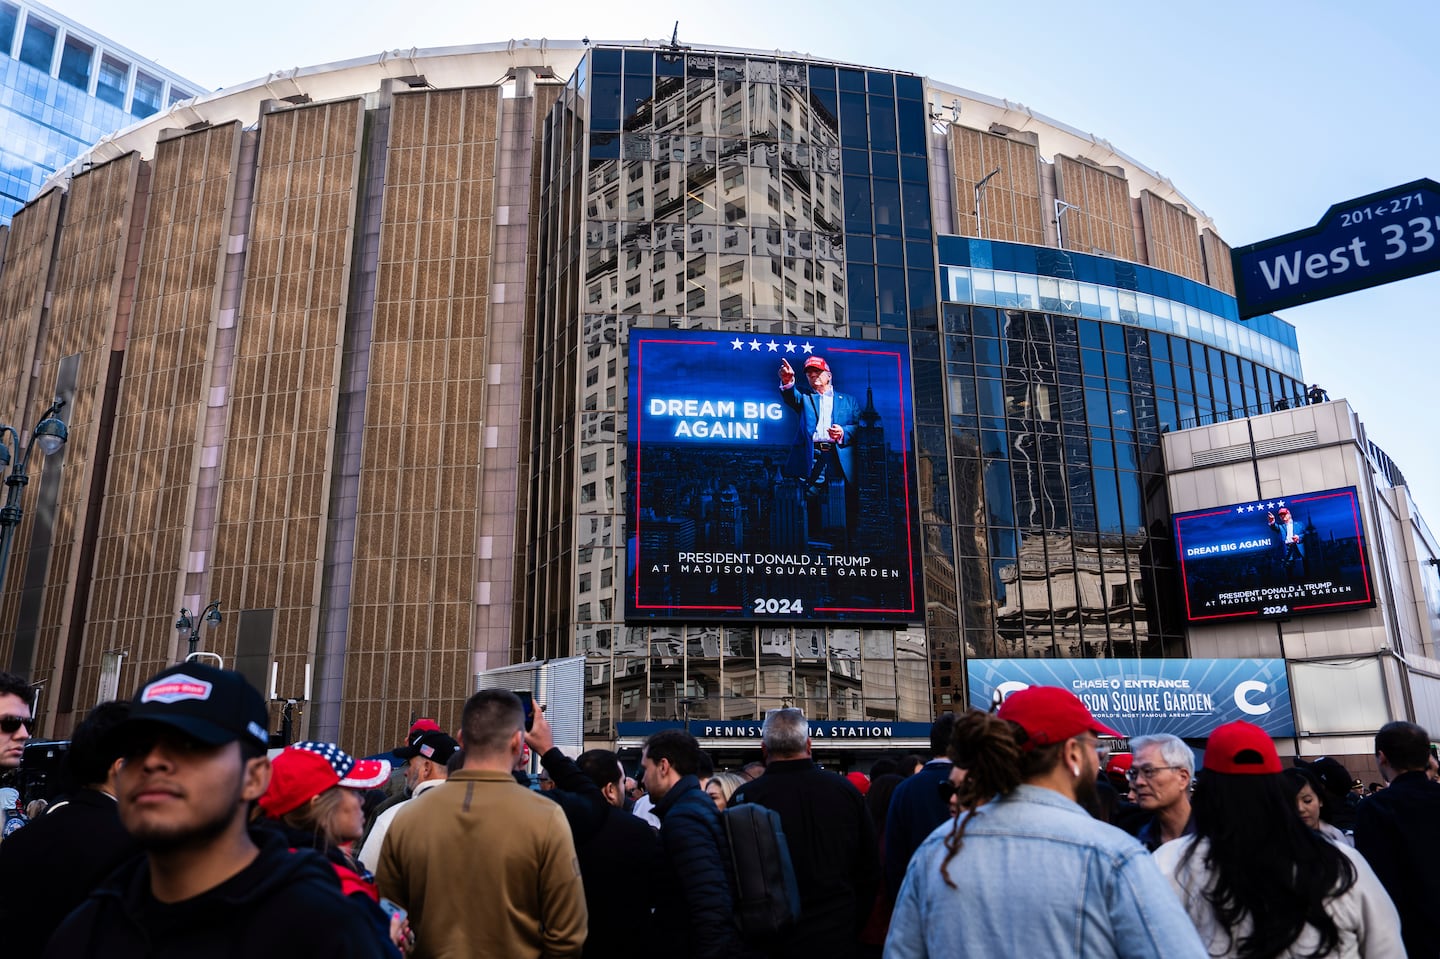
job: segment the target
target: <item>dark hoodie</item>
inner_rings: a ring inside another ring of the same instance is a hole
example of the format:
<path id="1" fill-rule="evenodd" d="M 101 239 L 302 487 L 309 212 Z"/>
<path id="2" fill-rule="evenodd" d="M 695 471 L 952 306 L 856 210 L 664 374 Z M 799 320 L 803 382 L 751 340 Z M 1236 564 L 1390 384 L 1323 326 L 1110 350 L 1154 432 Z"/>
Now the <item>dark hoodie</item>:
<path id="1" fill-rule="evenodd" d="M 188 957 L 263 957 L 267 959 L 385 958 L 387 950 L 366 921 L 341 894 L 333 867 L 314 850 L 295 850 L 278 834 L 258 829 L 251 836 L 261 848 L 256 859 L 237 875 L 203 894 L 175 904 L 159 903 L 151 893 L 149 863 L 143 856 L 117 871 L 60 925 L 44 956 L 58 959 L 99 955 L 110 959 Z"/>
<path id="2" fill-rule="evenodd" d="M 389 935 L 390 917 L 379 905 L 379 897 L 373 876 L 360 864 L 350 859 L 339 849 L 327 843 L 321 835 L 292 827 L 281 820 L 266 818 L 252 824 L 252 830 L 263 830 L 280 834 L 291 849 L 313 849 L 329 862 L 337 879 L 342 892 L 361 914 L 376 936 L 386 944 L 387 954 L 394 959 L 399 959 L 399 948 L 392 948 Z"/>

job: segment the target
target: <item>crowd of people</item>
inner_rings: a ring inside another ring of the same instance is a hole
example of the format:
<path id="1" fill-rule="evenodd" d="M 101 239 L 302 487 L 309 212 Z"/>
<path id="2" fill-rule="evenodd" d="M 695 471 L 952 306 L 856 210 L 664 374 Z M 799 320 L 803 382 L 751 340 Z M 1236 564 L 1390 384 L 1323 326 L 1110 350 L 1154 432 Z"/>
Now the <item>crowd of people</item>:
<path id="1" fill-rule="evenodd" d="M 453 736 L 431 720 L 419 720 L 396 751 L 404 783 L 384 758 L 354 758 L 335 743 L 308 741 L 269 751 L 263 698 L 237 673 L 190 662 L 157 673 L 129 701 L 100 704 L 76 727 L 66 758 L 63 797 L 0 842 L 5 956 L 528 957 L 663 955 L 739 958 L 758 956 L 908 957 L 990 955 L 1114 957 L 1415 957 L 1440 955 L 1440 881 L 1427 856 L 1440 825 L 1440 783 L 1426 730 L 1407 722 L 1389 722 L 1375 737 L 1375 760 L 1386 785 L 1359 799 L 1345 770 L 1331 758 L 1285 767 L 1266 732 L 1242 721 L 1212 730 L 1198 768 L 1191 747 L 1171 735 L 1134 736 L 1126 756 L 1108 757 L 1106 744 L 1119 738 L 1066 689 L 1029 686 L 990 710 L 941 715 L 931 727 L 930 758 L 880 759 L 867 772 L 833 773 L 814 761 L 808 720 L 798 708 L 771 710 L 762 727 L 762 762 L 719 771 L 689 733 L 671 728 L 650 736 L 633 778 L 613 751 L 594 749 L 572 759 L 557 747 L 542 708 L 530 715 L 512 692 L 484 690 L 467 700 Z M 799 907 L 789 924 L 760 936 L 738 920 L 737 862 L 727 825 L 744 806 L 761 807 L 782 831 Z M 33 729 L 26 684 L 0 672 L 0 771 L 13 770 Z M 534 789 L 525 771 L 530 753 L 538 757 L 545 785 Z"/>

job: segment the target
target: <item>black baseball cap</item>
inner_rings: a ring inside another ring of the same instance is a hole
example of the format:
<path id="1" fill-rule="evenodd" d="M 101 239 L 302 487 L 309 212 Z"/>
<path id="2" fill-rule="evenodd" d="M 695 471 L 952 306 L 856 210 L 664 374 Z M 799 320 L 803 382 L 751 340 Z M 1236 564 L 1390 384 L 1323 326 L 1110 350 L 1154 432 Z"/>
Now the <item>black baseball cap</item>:
<path id="1" fill-rule="evenodd" d="M 115 728 L 115 735 L 122 744 L 147 724 L 157 723 L 173 727 L 208 745 L 219 746 L 238 740 L 247 740 L 263 749 L 268 746 L 268 711 L 260 693 L 238 672 L 220 669 L 192 661 L 173 666 L 157 674 L 140 687 L 133 698 L 129 718 Z"/>
<path id="2" fill-rule="evenodd" d="M 446 764 L 459 748 L 458 742 L 446 733 L 437 731 L 423 731 L 412 737 L 409 745 L 395 749 L 393 755 L 406 760 L 418 757 L 424 758 L 441 765 Z"/>

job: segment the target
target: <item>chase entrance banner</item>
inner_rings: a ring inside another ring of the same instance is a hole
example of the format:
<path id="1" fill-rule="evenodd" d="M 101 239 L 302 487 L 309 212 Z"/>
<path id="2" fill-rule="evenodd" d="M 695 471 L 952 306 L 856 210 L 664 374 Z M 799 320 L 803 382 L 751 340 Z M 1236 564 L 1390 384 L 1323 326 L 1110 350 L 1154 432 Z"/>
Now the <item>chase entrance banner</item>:
<path id="1" fill-rule="evenodd" d="M 635 328 L 630 333 L 628 431 L 630 479 L 627 502 L 628 553 L 626 619 L 902 622 L 921 618 L 908 346 L 811 336 Z"/>
<path id="2" fill-rule="evenodd" d="M 1019 659 L 977 659 L 967 662 L 970 704 L 985 710 L 998 692 L 1002 697 L 1030 685 L 1061 686 L 1078 696 L 1097 719 L 1129 737 L 1165 732 L 1184 738 L 1206 738 L 1217 725 L 1241 719 L 1263 728 L 1273 739 L 1296 734 L 1284 659 L 1181 659 L 1159 660 L 1117 659 L 1095 660 Z"/>

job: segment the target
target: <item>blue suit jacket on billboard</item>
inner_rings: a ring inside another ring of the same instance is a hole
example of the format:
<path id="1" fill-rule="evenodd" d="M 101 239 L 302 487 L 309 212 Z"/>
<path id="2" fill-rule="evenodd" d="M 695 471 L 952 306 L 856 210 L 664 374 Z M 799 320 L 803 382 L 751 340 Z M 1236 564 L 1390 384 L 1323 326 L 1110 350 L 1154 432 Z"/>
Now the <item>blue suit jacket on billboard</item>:
<path id="1" fill-rule="evenodd" d="M 782 401 L 792 410 L 800 414 L 792 451 L 785 470 L 786 475 L 804 477 L 809 476 L 814 459 L 813 435 L 820 416 L 820 395 L 798 381 L 793 388 L 781 388 Z M 860 407 L 853 397 L 834 391 L 831 422 L 844 428 L 844 438 L 836 451 L 846 482 L 853 480 L 853 455 L 854 431 L 860 423 Z"/>

